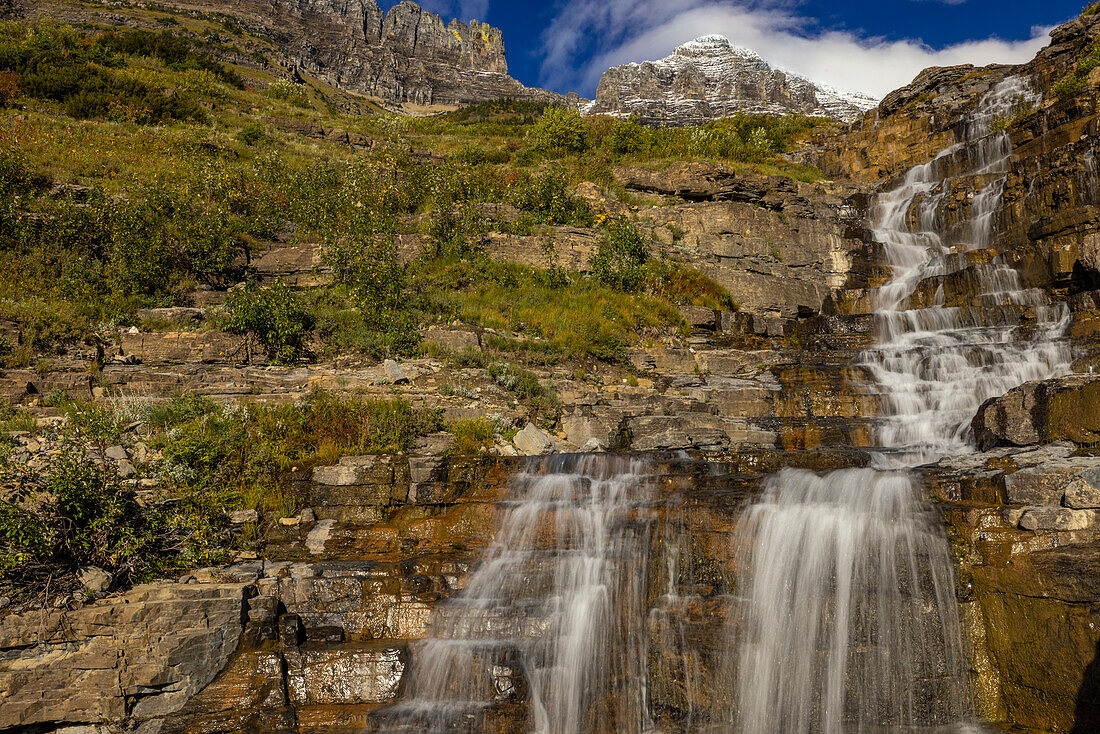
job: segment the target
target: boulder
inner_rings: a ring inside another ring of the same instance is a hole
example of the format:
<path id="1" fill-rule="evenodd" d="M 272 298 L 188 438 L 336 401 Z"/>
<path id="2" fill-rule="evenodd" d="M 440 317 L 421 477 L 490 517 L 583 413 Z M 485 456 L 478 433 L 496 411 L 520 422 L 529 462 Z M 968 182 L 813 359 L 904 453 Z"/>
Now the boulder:
<path id="1" fill-rule="evenodd" d="M 1100 469 L 1090 469 L 1079 473 L 1066 487 L 1063 502 L 1068 507 L 1078 509 L 1100 509 Z"/>
<path id="2" fill-rule="evenodd" d="M 691 200 L 712 200 L 716 199 L 753 202 L 760 202 L 768 192 L 762 178 L 740 174 L 730 166 L 701 162 L 676 162 L 660 170 L 638 166 L 621 166 L 613 168 L 613 176 L 617 182 L 628 188 L 668 195 L 674 195 Z"/>
<path id="3" fill-rule="evenodd" d="M 476 332 L 463 329 L 449 329 L 434 327 L 421 330 L 421 338 L 423 343 L 433 345 L 450 351 L 481 350 L 480 340 Z"/>
<path id="4" fill-rule="evenodd" d="M 1039 382 L 1026 383 L 997 398 L 990 399 L 980 407 L 972 422 L 973 433 L 979 446 L 984 450 L 999 446 L 1021 446 L 1065 440 L 1080 445 L 1090 445 L 1100 442 L 1100 376 L 1086 375 L 1070 375 Z"/>
<path id="5" fill-rule="evenodd" d="M 383 364 L 383 368 L 390 381 L 394 384 L 405 384 L 411 381 L 409 376 L 397 362 L 391 359 L 386 359 Z"/>
<path id="6" fill-rule="evenodd" d="M 553 453 L 554 445 L 551 437 L 532 423 L 528 422 L 526 426 L 516 434 L 513 442 L 520 453 L 528 456 Z"/>
<path id="7" fill-rule="evenodd" d="M 87 590 L 93 593 L 98 594 L 105 592 L 110 586 L 113 580 L 113 575 L 100 568 L 93 566 L 81 568 L 77 575 L 80 582 Z"/>
<path id="8" fill-rule="evenodd" d="M 1058 507 L 1036 507 L 1024 511 L 1019 521 L 1020 527 L 1027 530 L 1036 531 L 1070 531 L 1087 529 L 1094 520 L 1094 514 L 1090 511 L 1080 510 Z"/>

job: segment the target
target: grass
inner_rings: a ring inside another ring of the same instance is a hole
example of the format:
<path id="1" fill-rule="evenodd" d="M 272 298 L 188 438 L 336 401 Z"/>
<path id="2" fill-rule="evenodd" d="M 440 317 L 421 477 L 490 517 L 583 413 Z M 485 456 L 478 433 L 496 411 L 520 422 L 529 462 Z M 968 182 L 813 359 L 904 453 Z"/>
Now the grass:
<path id="1" fill-rule="evenodd" d="M 449 453 L 453 455 L 475 455 L 483 453 L 495 443 L 496 428 L 492 421 L 485 418 L 453 421 L 447 425 L 447 430 L 455 435 L 455 441 L 451 448 Z"/>
<path id="2" fill-rule="evenodd" d="M 665 300 L 641 293 L 623 293 L 587 280 L 575 274 L 560 274 L 560 281 L 551 272 L 480 258 L 427 264 L 412 277 L 423 298 L 423 310 L 449 320 L 456 319 L 483 327 L 510 331 L 543 341 L 547 346 L 536 348 L 542 351 L 552 350 L 567 357 L 592 357 L 608 361 L 619 361 L 626 347 L 632 343 L 633 335 L 648 329 L 678 328 L 683 322 L 679 312 Z M 506 342 L 498 342 L 495 346 L 504 347 Z"/>

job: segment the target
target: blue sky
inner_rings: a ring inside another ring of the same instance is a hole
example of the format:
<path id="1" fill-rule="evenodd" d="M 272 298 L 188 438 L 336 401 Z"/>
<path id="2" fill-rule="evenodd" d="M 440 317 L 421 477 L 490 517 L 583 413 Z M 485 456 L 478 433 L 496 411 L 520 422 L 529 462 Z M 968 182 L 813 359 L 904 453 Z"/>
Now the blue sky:
<path id="1" fill-rule="evenodd" d="M 503 29 L 511 74 L 526 84 L 592 97 L 601 72 L 613 64 L 663 57 L 684 41 L 710 33 L 722 33 L 736 44 L 753 48 L 772 64 L 838 87 L 880 95 L 906 83 L 929 65 L 1015 63 L 1030 59 L 1046 42 L 1049 29 L 1079 14 L 1085 0 L 558 0 L 517 2 L 513 0 L 423 0 L 422 6 L 447 17 L 482 20 Z"/>

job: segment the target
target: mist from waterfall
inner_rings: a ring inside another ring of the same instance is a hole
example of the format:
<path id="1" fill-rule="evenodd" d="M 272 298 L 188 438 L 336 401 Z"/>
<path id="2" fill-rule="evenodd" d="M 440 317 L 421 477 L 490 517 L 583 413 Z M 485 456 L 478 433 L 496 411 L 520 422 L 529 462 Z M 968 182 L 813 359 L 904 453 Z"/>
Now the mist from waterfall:
<path id="1" fill-rule="evenodd" d="M 763 497 L 745 513 L 740 602 L 734 633 L 739 639 L 736 707 L 730 716 L 738 732 L 791 734 L 928 730 L 964 721 L 972 715 L 949 549 L 937 512 L 922 496 L 912 467 L 971 450 L 969 422 L 982 402 L 1024 382 L 1067 372 L 1072 354 L 1063 337 L 1070 316 L 1064 305 L 1052 306 L 1040 290 L 1024 288 L 1017 272 L 990 248 L 1012 154 L 1009 136 L 993 122 L 1037 101 L 1024 79 L 1011 76 L 982 97 L 966 128 L 964 140 L 908 172 L 897 187 L 875 198 L 871 226 L 894 275 L 873 293 L 876 344 L 857 360 L 870 376 L 882 404 L 874 469 L 837 471 L 823 476 L 787 469 L 769 479 Z M 957 183 L 966 178 L 977 186 L 963 225 L 948 226 L 947 208 Z M 955 302 L 947 306 L 948 287 Z"/>

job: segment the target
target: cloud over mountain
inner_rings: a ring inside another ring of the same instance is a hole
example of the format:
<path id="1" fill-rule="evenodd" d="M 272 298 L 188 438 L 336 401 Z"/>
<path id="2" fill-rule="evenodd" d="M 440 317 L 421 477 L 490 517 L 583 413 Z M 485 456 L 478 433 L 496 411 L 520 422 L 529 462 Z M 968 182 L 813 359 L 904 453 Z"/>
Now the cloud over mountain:
<path id="1" fill-rule="evenodd" d="M 1030 39 L 1010 42 L 996 38 L 974 39 L 935 50 L 917 39 L 897 40 L 863 36 L 847 31 L 822 30 L 814 19 L 798 14 L 797 3 L 787 0 L 748 0 L 741 2 L 720 2 L 716 0 L 566 0 L 542 36 L 544 59 L 540 72 L 540 82 L 553 88 L 571 87 L 591 94 L 601 75 L 610 66 L 662 56 L 689 39 L 709 34 L 723 34 L 734 44 L 751 48 L 775 65 L 840 88 L 856 90 L 879 96 L 906 84 L 925 67 L 961 64 L 1020 63 L 1029 59 L 1046 43 L 1049 28 L 1033 28 Z M 577 62 L 591 46 L 602 49 L 582 63 Z"/>

